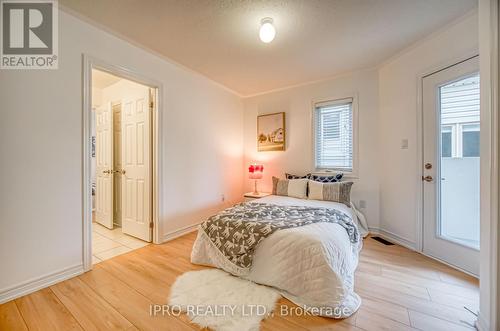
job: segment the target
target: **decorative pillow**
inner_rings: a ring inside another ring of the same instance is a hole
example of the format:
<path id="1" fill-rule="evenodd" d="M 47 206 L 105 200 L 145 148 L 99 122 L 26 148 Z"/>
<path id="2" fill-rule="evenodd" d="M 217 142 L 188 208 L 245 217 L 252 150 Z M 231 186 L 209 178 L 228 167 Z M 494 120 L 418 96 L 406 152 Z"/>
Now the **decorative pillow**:
<path id="1" fill-rule="evenodd" d="M 308 179 L 289 179 L 283 180 L 273 176 L 273 188 L 272 195 L 287 196 L 303 199 L 307 198 L 307 191 Z"/>
<path id="2" fill-rule="evenodd" d="M 303 176 L 296 175 L 287 173 L 285 173 L 285 178 L 288 179 L 310 179 L 311 174 L 309 173 Z"/>
<path id="3" fill-rule="evenodd" d="M 308 184 L 309 190 L 308 197 L 309 199 L 318 200 L 332 201 L 342 203 L 350 207 L 350 193 L 353 182 L 344 182 L 324 183 L 316 182 L 318 181 L 309 180 Z"/>
<path id="4" fill-rule="evenodd" d="M 329 175 L 318 175 L 310 174 L 309 180 L 310 179 L 314 181 L 325 183 L 340 182 L 343 176 L 343 173 L 337 173 L 339 174 Z"/>

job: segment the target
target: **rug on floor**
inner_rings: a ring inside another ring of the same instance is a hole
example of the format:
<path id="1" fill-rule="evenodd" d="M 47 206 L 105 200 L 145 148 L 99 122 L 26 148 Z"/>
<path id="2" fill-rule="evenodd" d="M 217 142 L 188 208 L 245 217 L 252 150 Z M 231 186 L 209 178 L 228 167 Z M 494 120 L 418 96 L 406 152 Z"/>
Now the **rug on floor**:
<path id="1" fill-rule="evenodd" d="M 259 330 L 261 321 L 272 313 L 280 294 L 274 289 L 235 277 L 221 270 L 215 269 L 187 272 L 178 277 L 172 287 L 168 304 L 174 309 L 179 309 L 187 314 L 191 322 L 203 327 L 207 327 L 217 331 L 250 330 Z"/>

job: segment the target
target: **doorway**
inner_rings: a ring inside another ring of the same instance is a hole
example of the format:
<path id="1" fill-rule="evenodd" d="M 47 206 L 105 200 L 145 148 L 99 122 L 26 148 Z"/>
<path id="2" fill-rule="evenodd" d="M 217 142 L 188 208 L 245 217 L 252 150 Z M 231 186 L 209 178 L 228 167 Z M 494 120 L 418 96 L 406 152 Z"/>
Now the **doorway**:
<path id="1" fill-rule="evenodd" d="M 480 93 L 479 60 L 477 56 L 424 77 L 423 82 L 423 172 L 422 180 L 423 186 L 423 252 L 478 277 L 479 273 L 480 183 L 480 156 L 479 152 L 480 118 Z"/>
<path id="2" fill-rule="evenodd" d="M 157 220 L 164 207 L 160 202 L 162 193 L 158 184 L 161 180 L 162 157 L 159 152 L 162 148 L 161 139 L 162 130 L 159 124 L 162 120 L 163 86 L 161 82 L 129 69 L 111 64 L 91 56 L 83 54 L 83 202 L 83 268 L 85 272 L 92 269 L 93 251 L 93 234 L 95 229 L 125 233 L 136 240 L 141 240 L 157 244 L 163 242 L 161 223 Z M 108 118 L 106 134 L 109 140 L 101 140 L 110 151 L 115 147 L 109 143 L 115 135 L 121 135 L 120 143 L 127 139 L 136 144 L 121 144 L 117 151 L 122 156 L 118 158 L 123 163 L 111 163 L 115 154 L 107 152 L 109 159 L 104 161 L 109 168 L 102 169 L 100 173 L 104 175 L 103 188 L 103 198 L 104 218 L 99 219 L 105 226 L 93 221 L 97 217 L 96 212 L 97 176 L 97 160 L 93 162 L 93 157 L 97 158 L 97 118 L 96 113 L 98 106 L 92 111 L 93 101 L 100 96 L 91 92 L 95 72 L 109 74 L 115 81 L 120 80 L 146 88 L 149 93 L 135 94 L 128 94 L 124 97 L 111 99 L 102 94 L 100 105 L 104 114 L 101 120 Z M 110 124 L 114 107 L 115 113 L 120 112 L 120 133 L 115 132 Z M 116 199 L 114 193 L 115 177 L 120 178 L 117 182 L 122 186 Z M 149 139 L 149 146 L 138 153 L 137 146 L 147 146 L 143 141 Z M 121 220 L 121 224 L 114 222 L 116 214 Z M 144 176 L 144 172 L 149 172 L 149 181 Z M 129 243 L 128 248 L 134 249 L 133 244 Z M 144 134 L 148 126 L 150 134 Z M 108 236 L 116 236 L 120 234 L 112 234 Z M 146 197 L 141 200 L 136 197 Z M 111 222 L 113 229 L 109 229 Z M 139 123 L 141 119 L 144 124 Z"/>
<path id="3" fill-rule="evenodd" d="M 113 257 L 147 245 L 152 239 L 152 127 L 153 97 L 155 93 L 154 88 L 92 68 L 92 189 L 93 212 L 92 217 L 92 259 L 94 264 Z"/>

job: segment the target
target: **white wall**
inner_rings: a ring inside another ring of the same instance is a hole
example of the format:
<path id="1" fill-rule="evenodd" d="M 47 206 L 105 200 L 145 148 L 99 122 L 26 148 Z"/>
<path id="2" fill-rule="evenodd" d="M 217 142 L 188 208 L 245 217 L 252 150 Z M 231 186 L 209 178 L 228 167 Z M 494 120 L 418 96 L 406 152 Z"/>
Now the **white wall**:
<path id="1" fill-rule="evenodd" d="M 248 179 L 246 167 L 256 161 L 262 162 L 264 166 L 264 177 L 259 183 L 260 190 L 270 192 L 272 189 L 271 176 L 284 177 L 284 173 L 305 174 L 314 171 L 312 132 L 312 109 L 313 101 L 334 99 L 354 96 L 358 98 L 359 110 L 359 178 L 352 179 L 355 183 L 352 189 L 352 199 L 357 205 L 361 199 L 366 201 L 366 208 L 362 210 L 367 217 L 368 222 L 371 227 L 379 227 L 379 195 L 378 166 L 379 161 L 378 144 L 378 75 L 376 70 L 365 70 L 339 76 L 330 80 L 261 95 L 244 99 L 245 114 L 244 129 L 245 168 L 244 179 L 246 191 L 253 191 L 253 181 Z M 285 152 L 257 152 L 256 135 L 257 115 L 286 111 L 286 133 L 287 145 Z"/>
<path id="2" fill-rule="evenodd" d="M 98 107 L 102 104 L 102 89 L 94 86 L 92 88 L 92 106 L 93 108 Z"/>
<path id="3" fill-rule="evenodd" d="M 148 91 L 149 87 L 130 81 L 126 79 L 122 79 L 111 85 L 106 87 L 101 90 L 101 104 L 103 105 L 109 102 L 116 103 L 121 102 L 125 98 L 137 98 L 143 96 Z"/>
<path id="4" fill-rule="evenodd" d="M 417 193 L 419 182 L 419 171 L 420 167 L 417 163 L 417 90 L 418 77 L 433 70 L 449 65 L 463 57 L 478 52 L 478 18 L 476 12 L 455 24 L 444 29 L 415 45 L 381 67 L 379 73 L 379 108 L 380 156 L 377 161 L 381 164 L 380 171 L 380 226 L 384 230 L 404 241 L 411 246 L 416 246 L 417 236 Z M 402 139 L 409 139 L 409 149 L 400 148 Z"/>
<path id="5" fill-rule="evenodd" d="M 0 297 L 20 284 L 57 272 L 82 265 L 82 128 L 82 54 L 87 53 L 104 61 L 128 68 L 163 83 L 164 114 L 161 126 L 163 131 L 162 152 L 164 162 L 162 187 L 164 194 L 162 202 L 166 205 L 165 213 L 159 216 L 166 234 L 181 228 L 198 223 L 209 214 L 241 199 L 242 191 L 241 171 L 242 167 L 242 104 L 240 98 L 201 76 L 164 60 L 96 28 L 64 12 L 59 12 L 59 70 L 3 70 L 0 74 L 1 119 L 0 124 L 0 152 L 2 156 L 0 176 L 1 187 L 0 208 L 0 259 L 2 263 L 0 275 Z M 221 193 L 226 195 L 226 204 L 221 203 Z"/>

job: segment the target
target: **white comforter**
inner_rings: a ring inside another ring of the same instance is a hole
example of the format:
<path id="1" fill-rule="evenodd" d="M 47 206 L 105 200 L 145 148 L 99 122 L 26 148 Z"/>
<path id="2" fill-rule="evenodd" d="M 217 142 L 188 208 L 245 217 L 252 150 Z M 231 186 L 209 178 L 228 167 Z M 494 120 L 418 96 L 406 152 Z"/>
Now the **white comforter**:
<path id="1" fill-rule="evenodd" d="M 358 263 L 358 253 L 361 248 L 362 240 L 357 244 L 351 244 L 346 230 L 340 225 L 333 223 L 317 223 L 300 227 L 281 230 L 277 231 L 261 242 L 256 248 L 250 273 L 243 278 L 277 288 L 287 298 L 301 307 L 314 308 L 314 312 L 324 316 L 336 318 L 345 318 L 352 314 L 359 308 L 361 301 L 360 297 L 354 292 L 354 272 Z M 218 267 L 229 272 L 226 261 L 222 260 L 218 251 L 203 231 L 198 231 L 198 235 L 193 247 L 191 255 L 192 263 Z M 357 224 L 357 218 L 354 210 L 342 204 L 326 201 L 308 200 L 277 196 L 269 196 L 261 199 L 254 200 L 248 203 L 268 203 L 280 205 L 305 205 L 315 207 L 324 207 L 337 209 L 349 215 Z"/>

